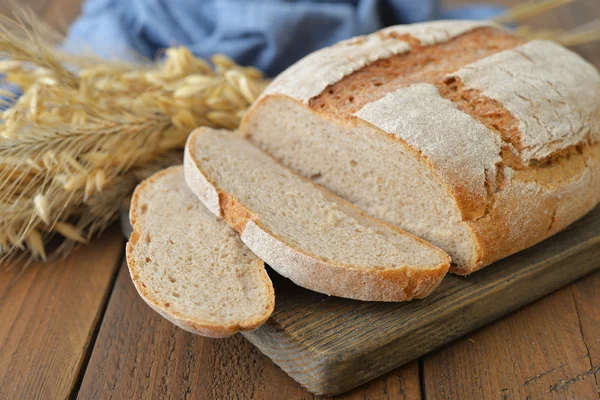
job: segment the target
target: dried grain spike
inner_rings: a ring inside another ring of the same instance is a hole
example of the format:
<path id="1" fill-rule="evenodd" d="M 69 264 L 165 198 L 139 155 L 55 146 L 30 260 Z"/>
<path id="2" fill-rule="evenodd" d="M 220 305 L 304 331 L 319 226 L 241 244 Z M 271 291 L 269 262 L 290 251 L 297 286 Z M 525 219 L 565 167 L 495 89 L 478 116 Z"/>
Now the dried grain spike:
<path id="1" fill-rule="evenodd" d="M 78 227 L 78 235 L 65 235 L 66 241 L 62 249 L 69 249 L 68 243 L 101 231 L 115 218 L 120 201 L 134 185 L 136 172 L 149 170 L 164 164 L 163 158 L 183 145 L 190 131 L 198 125 L 236 127 L 247 106 L 246 96 L 240 94 L 237 81 L 244 77 L 257 87 L 265 85 L 259 70 L 239 66 L 225 56 L 215 56 L 214 70 L 206 61 L 195 58 L 188 49 L 181 47 L 166 50 L 164 62 L 135 65 L 67 55 L 54 48 L 51 43 L 60 43 L 61 39 L 32 15 L 16 23 L 0 16 L 0 51 L 6 59 L 0 62 L 0 68 L 7 82 L 20 86 L 23 94 L 16 102 L 9 100 L 15 97 L 11 92 L 0 92 L 8 100 L 0 102 L 9 108 L 1 114 L 0 136 L 7 139 L 0 146 L 0 211 L 0 228 L 3 252 L 11 253 L 17 247 L 24 248 L 28 239 L 32 253 L 39 257 L 42 253 L 35 244 L 59 231 L 51 225 L 57 220 L 70 220 Z M 37 231 L 29 238 L 32 227 Z"/>
<path id="2" fill-rule="evenodd" d="M 40 193 L 36 195 L 33 200 L 35 209 L 38 216 L 44 223 L 49 224 L 50 222 L 50 207 L 46 196 Z"/>
<path id="3" fill-rule="evenodd" d="M 34 228 L 30 231 L 26 237 L 25 241 L 27 246 L 34 258 L 40 258 L 45 261 L 47 260 L 46 253 L 44 247 L 42 236 L 38 230 Z"/>
<path id="4" fill-rule="evenodd" d="M 80 243 L 86 243 L 87 241 L 82 235 L 80 231 L 74 226 L 68 223 L 59 221 L 54 226 L 54 230 L 56 231 L 66 238 Z"/>

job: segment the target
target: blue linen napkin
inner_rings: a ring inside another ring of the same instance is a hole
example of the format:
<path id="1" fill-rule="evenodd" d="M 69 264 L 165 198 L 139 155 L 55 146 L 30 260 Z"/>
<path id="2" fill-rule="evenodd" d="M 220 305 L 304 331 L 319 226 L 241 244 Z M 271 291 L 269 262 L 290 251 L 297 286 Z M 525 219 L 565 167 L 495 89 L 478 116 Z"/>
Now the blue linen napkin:
<path id="1" fill-rule="evenodd" d="M 437 0 L 297 0 L 293 1 L 275 0 L 86 0 L 81 15 L 74 23 L 68 34 L 66 48 L 75 51 L 79 48 L 90 49 L 104 57 L 133 59 L 137 53 L 149 58 L 155 58 L 158 50 L 174 45 L 186 45 L 199 57 L 207 58 L 216 53 L 224 53 L 240 64 L 256 66 L 272 77 L 308 53 L 346 38 L 372 32 L 385 26 L 423 21 L 442 18 L 485 19 L 504 11 L 500 7 L 479 5 L 443 12 Z"/>

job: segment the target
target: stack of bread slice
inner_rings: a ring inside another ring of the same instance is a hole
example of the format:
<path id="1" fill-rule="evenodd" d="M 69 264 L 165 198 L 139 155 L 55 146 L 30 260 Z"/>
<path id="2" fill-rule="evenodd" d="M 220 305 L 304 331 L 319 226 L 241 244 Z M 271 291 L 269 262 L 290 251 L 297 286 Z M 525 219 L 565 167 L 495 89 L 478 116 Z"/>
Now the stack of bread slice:
<path id="1" fill-rule="evenodd" d="M 249 111 L 238 132 L 200 128 L 191 134 L 185 149 L 184 165 L 162 171 L 140 184 L 133 195 L 130 218 L 134 230 L 126 250 L 131 275 L 138 292 L 151 307 L 182 328 L 205 336 L 222 337 L 261 326 L 274 310 L 274 290 L 264 264 L 302 287 L 325 294 L 369 301 L 403 301 L 425 297 L 437 287 L 448 270 L 466 275 L 554 234 L 595 207 L 600 200 L 600 76 L 595 68 L 573 53 L 549 41 L 524 42 L 504 30 L 486 23 L 466 21 L 444 21 L 388 28 L 375 34 L 346 41 L 309 55 L 278 77 Z"/>

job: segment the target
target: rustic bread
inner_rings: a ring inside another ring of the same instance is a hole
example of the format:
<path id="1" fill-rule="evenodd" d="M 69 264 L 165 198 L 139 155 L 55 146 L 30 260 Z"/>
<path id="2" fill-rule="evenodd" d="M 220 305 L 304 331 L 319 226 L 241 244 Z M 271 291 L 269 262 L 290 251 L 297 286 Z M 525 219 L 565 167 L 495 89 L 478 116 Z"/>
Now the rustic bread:
<path id="1" fill-rule="evenodd" d="M 274 312 L 274 291 L 263 264 L 239 239 L 238 235 L 227 224 L 210 213 L 186 186 L 182 167 L 178 165 L 157 173 L 140 184 L 135 191 L 131 203 L 130 216 L 133 232 L 127 246 L 127 261 L 133 282 L 140 295 L 153 309 L 178 326 L 193 333 L 214 337 L 227 337 L 239 331 L 256 329 Z"/>
<path id="2" fill-rule="evenodd" d="M 287 169 L 244 139 L 229 132 L 202 128 L 191 134 L 186 147 L 184 159 L 185 175 L 189 187 L 215 215 L 222 216 L 241 236 L 242 241 L 258 256 L 279 273 L 303 287 L 326 294 L 362 300 L 385 301 L 401 301 L 425 297 L 437 286 L 449 268 L 449 256 L 428 243 L 384 222 L 368 217 L 354 206 Z"/>
<path id="3" fill-rule="evenodd" d="M 240 133 L 285 165 L 357 205 L 372 216 L 383 219 L 433 243 L 448 252 L 454 261 L 451 271 L 466 275 L 554 234 L 592 209 L 600 200 L 600 76 L 595 68 L 571 51 L 549 41 L 538 40 L 526 43 L 504 30 L 486 23 L 463 21 L 442 21 L 388 28 L 368 36 L 352 39 L 309 55 L 276 78 L 243 119 Z"/>

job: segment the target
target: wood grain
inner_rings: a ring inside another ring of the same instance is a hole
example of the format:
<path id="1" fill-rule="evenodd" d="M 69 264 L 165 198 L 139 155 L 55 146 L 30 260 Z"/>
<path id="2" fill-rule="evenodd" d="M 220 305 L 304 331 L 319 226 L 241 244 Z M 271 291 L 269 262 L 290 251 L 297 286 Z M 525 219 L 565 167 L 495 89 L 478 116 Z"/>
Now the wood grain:
<path id="1" fill-rule="evenodd" d="M 485 399 L 490 398 L 523 399 L 529 398 L 584 399 L 597 398 L 597 390 L 586 347 L 581 335 L 579 320 L 571 289 L 567 287 L 514 314 L 453 343 L 449 346 L 424 358 L 424 384 L 428 399 Z"/>
<path id="2" fill-rule="evenodd" d="M 87 350 L 105 305 L 123 249 L 123 238 L 113 229 L 100 239 L 74 252 L 66 259 L 61 259 L 46 265 L 40 264 L 29 265 L 21 274 L 18 266 L 7 272 L 6 266 L 0 266 L 0 399 L 27 398 L 64 398 L 68 396 L 77 381 L 80 368 L 87 355 Z"/>
<path id="3" fill-rule="evenodd" d="M 600 392 L 600 311 L 599 307 L 600 303 L 600 273 L 596 273 L 591 276 L 581 280 L 570 286 L 574 300 L 576 310 L 578 315 L 582 338 L 585 344 L 589 361 L 590 370 L 584 373 L 583 378 L 592 373 L 594 374 L 596 386 Z M 565 382 L 581 378 L 577 376 Z"/>
<path id="4" fill-rule="evenodd" d="M 82 399 L 125 398 L 145 398 L 270 399 L 311 399 L 316 398 L 306 391 L 239 335 L 228 339 L 211 339 L 193 335 L 178 328 L 150 309 L 137 294 L 128 274 L 127 266 L 123 265 L 121 269 L 102 324 L 78 397 Z M 396 399 L 419 399 L 418 368 L 417 363 L 412 363 L 376 381 L 338 399 L 385 399 L 386 395 Z"/>
<path id="5" fill-rule="evenodd" d="M 123 265 L 80 391 L 80 398 L 162 397 L 255 398 L 313 399 L 311 395 L 241 337 L 219 340 L 198 337 L 178 329 L 155 313 L 139 298 Z M 422 383 L 427 398 L 478 398 L 510 395 L 514 398 L 543 395 L 588 397 L 594 395 L 595 381 L 579 325 L 574 298 L 569 289 L 563 290 L 477 333 L 425 358 Z M 598 267 L 600 208 L 586 218 L 543 244 L 505 261 L 508 265 L 498 265 L 468 278 L 449 277 L 456 282 L 450 300 L 460 303 L 460 308 L 441 299 L 411 303 L 417 306 L 407 314 L 412 318 L 421 320 L 413 331 L 428 340 L 460 335 L 461 324 L 475 322 L 473 313 L 498 312 L 498 307 L 482 300 L 491 290 L 500 302 L 511 303 L 502 297 L 518 298 L 520 292 L 544 293 L 548 280 L 531 273 L 530 266 L 543 266 L 561 279 L 578 268 Z M 267 329 L 290 335 L 290 330 L 318 330 L 310 340 L 311 351 L 318 345 L 320 350 L 340 346 L 351 346 L 361 353 L 360 365 L 372 366 L 374 354 L 382 362 L 397 363 L 403 349 L 416 346 L 418 351 L 427 351 L 420 338 L 399 350 L 386 346 L 383 356 L 373 348 L 365 350 L 367 344 L 393 338 L 398 326 L 406 328 L 398 314 L 407 304 L 387 304 L 358 302 L 325 296 L 299 288 L 273 273 L 277 294 L 279 314 Z M 412 362 L 337 398 L 351 399 L 366 398 L 412 399 L 421 397 L 418 364 Z M 310 373 L 312 355 L 281 348 L 269 351 L 289 357 L 290 352 L 302 359 L 294 361 L 304 373 Z M 478 293 L 475 287 L 483 281 L 475 278 L 491 272 L 495 268 L 502 281 Z M 332 369 L 322 380 L 335 380 L 345 373 L 334 360 L 328 365 Z M 585 326 L 591 339 L 598 337 L 592 318 L 586 317 L 591 322 Z M 448 306 L 444 312 L 429 314 L 426 307 L 439 308 L 439 303 Z M 593 288 L 584 286 L 579 297 L 589 297 Z M 595 312 L 593 300 L 583 305 L 590 313 Z M 432 319 L 436 320 L 433 327 L 422 323 Z M 365 379 L 349 373 L 349 379 Z M 472 296 L 482 304 L 472 304 Z M 279 347 L 290 341 L 282 342 L 277 338 Z M 597 252 L 579 252 L 587 248 Z M 526 261 L 514 264 L 520 257 Z M 407 342 L 415 338 L 403 337 Z"/>
<path id="6" fill-rule="evenodd" d="M 499 262 L 466 278 L 447 276 L 437 290 L 426 299 L 404 303 L 386 303 L 362 302 L 328 296 L 302 289 L 279 277 L 272 275 L 276 293 L 276 306 L 274 314 L 260 329 L 242 334 L 309 391 L 319 394 L 337 394 L 356 386 L 420 356 L 454 339 L 502 316 L 574 280 L 600 268 L 600 206 L 594 211 L 562 232 L 536 246 Z M 520 336 L 516 328 L 512 336 Z"/>
<path id="7" fill-rule="evenodd" d="M 138 295 L 130 280 L 127 268 L 124 264 L 121 269 L 93 352 L 78 397 L 82 399 L 125 398 L 230 398 L 227 394 L 246 393 L 253 394 L 256 387 L 260 382 L 262 371 L 261 355 L 241 337 L 231 339 L 215 340 L 192 335 L 176 327 L 151 310 Z"/>

